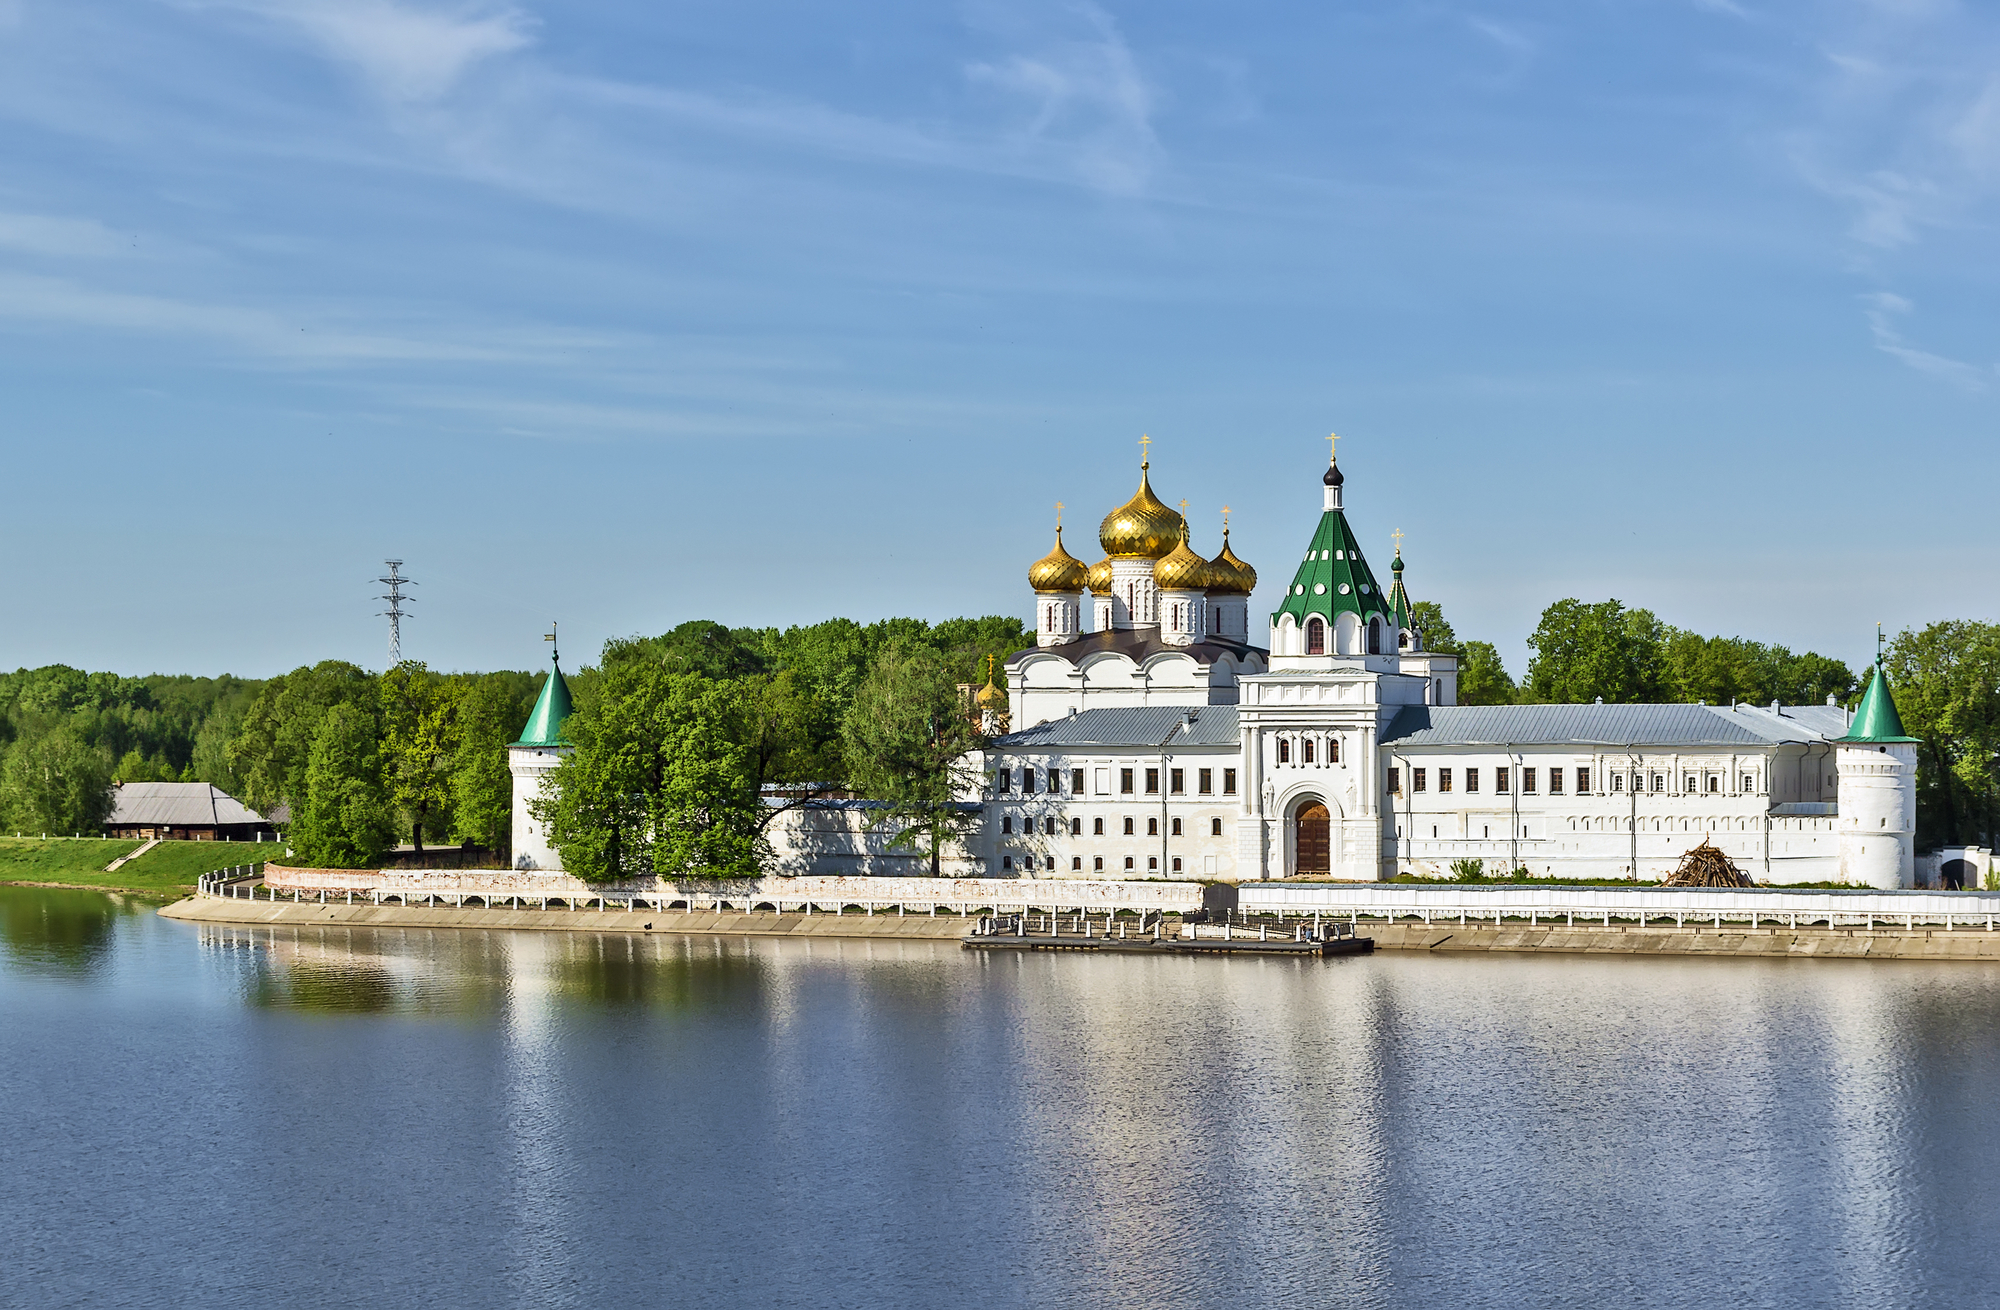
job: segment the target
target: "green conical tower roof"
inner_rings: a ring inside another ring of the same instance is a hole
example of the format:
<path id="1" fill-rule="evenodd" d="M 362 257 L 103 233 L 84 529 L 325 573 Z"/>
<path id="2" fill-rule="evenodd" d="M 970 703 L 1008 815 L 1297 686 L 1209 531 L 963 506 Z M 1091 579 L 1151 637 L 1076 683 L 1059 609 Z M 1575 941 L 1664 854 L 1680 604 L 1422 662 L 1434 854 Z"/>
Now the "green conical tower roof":
<path id="1" fill-rule="evenodd" d="M 1404 586 L 1403 577 L 1404 564 L 1398 547 L 1391 566 L 1393 579 L 1389 600 L 1389 612 L 1391 624 L 1399 630 L 1414 630 L 1411 615 L 1411 603 Z"/>
<path id="2" fill-rule="evenodd" d="M 566 744 L 562 734 L 563 723 L 571 713 L 572 705 L 571 695 L 559 665 L 559 654 L 553 654 L 552 668 L 521 737 L 512 745 L 532 747 L 551 747 Z"/>
<path id="3" fill-rule="evenodd" d="M 1330 466 L 1323 482 L 1333 490 L 1301 566 L 1286 589 L 1285 599 L 1272 618 L 1289 613 L 1302 627 L 1309 615 L 1319 615 L 1331 624 L 1338 613 L 1351 612 L 1364 622 L 1372 616 L 1389 622 L 1388 601 L 1359 550 L 1353 533 L 1338 503 L 1337 490 L 1344 481 L 1336 466 Z"/>
<path id="4" fill-rule="evenodd" d="M 1884 744 L 1891 743 L 1912 743 L 1919 740 L 1906 735 L 1884 670 L 1878 660 L 1874 676 L 1869 682 L 1848 732 L 1841 740 L 1852 743 Z"/>

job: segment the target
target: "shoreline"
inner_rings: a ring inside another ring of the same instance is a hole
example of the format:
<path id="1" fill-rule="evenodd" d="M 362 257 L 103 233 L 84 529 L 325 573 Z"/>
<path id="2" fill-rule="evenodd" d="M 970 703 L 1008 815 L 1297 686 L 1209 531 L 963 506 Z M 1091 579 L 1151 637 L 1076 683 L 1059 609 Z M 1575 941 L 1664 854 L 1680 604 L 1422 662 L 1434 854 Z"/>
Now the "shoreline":
<path id="1" fill-rule="evenodd" d="M 170 888 L 137 886 L 22 879 L 0 879 L 0 886 L 33 887 L 94 891 L 148 897 L 164 900 L 172 900 L 187 896 L 195 890 L 194 884 L 178 885 Z"/>
<path id="2" fill-rule="evenodd" d="M 1971 928 L 1867 928 L 1628 925 L 1435 925 L 1404 921 L 1356 925 L 1359 934 L 1372 938 L 1376 949 L 1444 954 L 1499 953 L 1715 958 L 1859 959 L 2000 962 L 2000 933 Z M 429 929 L 558 931 L 962 941 L 977 920 L 971 917 L 885 914 L 849 915 L 762 911 L 552 910 L 467 908 L 187 898 L 157 910 L 163 917 L 197 923 L 243 926 L 328 926 Z"/>

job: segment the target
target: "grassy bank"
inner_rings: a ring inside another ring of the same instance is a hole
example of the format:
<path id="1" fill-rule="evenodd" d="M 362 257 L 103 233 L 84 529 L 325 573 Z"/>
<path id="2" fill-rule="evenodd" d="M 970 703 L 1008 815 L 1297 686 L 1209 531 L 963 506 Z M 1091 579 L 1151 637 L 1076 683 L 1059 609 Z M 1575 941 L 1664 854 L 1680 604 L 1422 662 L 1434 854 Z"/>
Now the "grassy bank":
<path id="1" fill-rule="evenodd" d="M 143 843 L 134 840 L 0 837 L 0 883 L 41 883 L 172 894 L 191 888 L 200 874 L 225 867 L 283 858 L 283 843 L 165 842 L 110 874 L 103 871 L 107 864 L 138 849 Z"/>

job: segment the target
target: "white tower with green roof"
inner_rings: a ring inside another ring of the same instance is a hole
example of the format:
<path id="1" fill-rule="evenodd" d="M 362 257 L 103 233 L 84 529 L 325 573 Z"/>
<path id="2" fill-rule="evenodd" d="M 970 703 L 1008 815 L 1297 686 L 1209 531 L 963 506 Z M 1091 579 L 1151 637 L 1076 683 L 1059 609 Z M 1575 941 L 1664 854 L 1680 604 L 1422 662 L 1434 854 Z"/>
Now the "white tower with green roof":
<path id="1" fill-rule="evenodd" d="M 1838 786 L 1839 880 L 1883 889 L 1914 887 L 1916 739 L 1905 734 L 1879 654 L 1875 669 L 1846 735 L 1834 741 Z"/>
<path id="2" fill-rule="evenodd" d="M 511 843 L 514 868 L 527 871 L 560 871 L 560 857 L 549 842 L 544 828 L 529 810 L 529 802 L 540 795 L 544 779 L 572 749 L 564 736 L 564 724 L 572 710 L 572 698 L 559 664 L 559 651 L 552 651 L 552 667 L 520 738 L 508 746 L 509 767 L 512 778 L 512 806 Z"/>

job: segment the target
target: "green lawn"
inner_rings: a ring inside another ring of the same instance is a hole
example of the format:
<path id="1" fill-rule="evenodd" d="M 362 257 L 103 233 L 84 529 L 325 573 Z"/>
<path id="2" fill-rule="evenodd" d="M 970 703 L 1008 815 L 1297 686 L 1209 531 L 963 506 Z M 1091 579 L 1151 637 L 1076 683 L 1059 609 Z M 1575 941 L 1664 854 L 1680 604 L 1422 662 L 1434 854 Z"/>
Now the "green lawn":
<path id="1" fill-rule="evenodd" d="M 110 862 L 137 849 L 142 843 L 133 840 L 0 837 L 0 882 L 54 883 L 173 894 L 191 888 L 200 874 L 235 865 L 285 858 L 283 843 L 165 842 L 109 875 L 102 870 Z"/>

